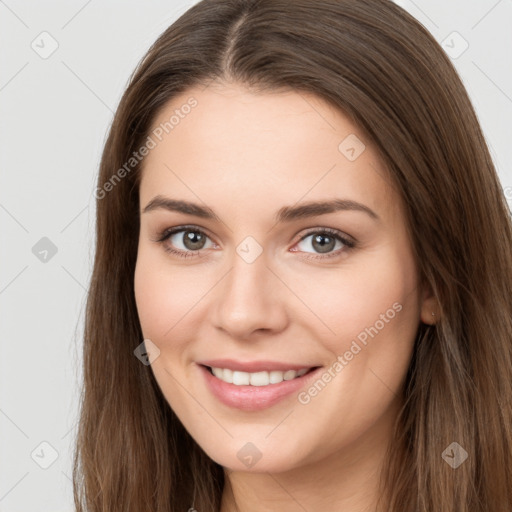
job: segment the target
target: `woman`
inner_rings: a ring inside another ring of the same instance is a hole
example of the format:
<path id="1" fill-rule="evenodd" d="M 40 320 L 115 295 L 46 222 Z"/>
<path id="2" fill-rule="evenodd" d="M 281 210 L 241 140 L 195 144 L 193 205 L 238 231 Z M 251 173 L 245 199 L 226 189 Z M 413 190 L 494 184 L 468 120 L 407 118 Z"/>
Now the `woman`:
<path id="1" fill-rule="evenodd" d="M 84 341 L 84 389 L 73 477 L 77 511 L 245 511 L 249 510 L 442 511 L 472 512 L 510 509 L 512 502 L 512 230 L 508 207 L 470 100 L 450 61 L 430 34 L 403 10 L 387 0 L 296 0 L 204 0 L 190 9 L 160 36 L 136 70 L 119 106 L 104 150 L 97 189 L 97 248 L 88 301 Z"/>

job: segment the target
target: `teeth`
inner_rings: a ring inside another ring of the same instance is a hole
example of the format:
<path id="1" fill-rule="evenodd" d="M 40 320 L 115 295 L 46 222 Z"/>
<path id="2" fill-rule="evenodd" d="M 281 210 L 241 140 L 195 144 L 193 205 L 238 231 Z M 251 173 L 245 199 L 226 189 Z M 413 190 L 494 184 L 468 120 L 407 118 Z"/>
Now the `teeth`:
<path id="1" fill-rule="evenodd" d="M 284 371 L 264 371 L 251 373 L 239 371 L 233 371 L 229 369 L 216 368 L 212 368 L 212 372 L 216 377 L 225 382 L 237 385 L 265 386 L 271 384 L 276 384 L 281 382 L 284 380 L 291 380 L 302 376 L 308 372 L 309 368 L 304 368 L 298 371 L 292 370 Z"/>

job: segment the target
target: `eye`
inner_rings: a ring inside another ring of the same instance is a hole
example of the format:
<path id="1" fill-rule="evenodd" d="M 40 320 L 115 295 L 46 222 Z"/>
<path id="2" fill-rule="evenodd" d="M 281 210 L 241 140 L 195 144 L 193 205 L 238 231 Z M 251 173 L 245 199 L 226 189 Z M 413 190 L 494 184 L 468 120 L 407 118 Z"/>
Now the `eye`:
<path id="1" fill-rule="evenodd" d="M 179 257 L 187 258 L 201 256 L 201 250 L 211 248 L 215 245 L 203 230 L 194 226 L 180 226 L 171 229 L 167 229 L 160 233 L 155 241 L 162 244 L 165 251 L 170 253 Z M 347 236 L 336 230 L 329 228 L 317 228 L 302 236 L 296 246 L 299 250 L 294 248 L 290 249 L 293 252 L 308 252 L 307 248 L 311 248 L 318 253 L 308 256 L 308 258 L 319 259 L 340 256 L 356 246 L 356 242 L 352 238 Z M 310 241 L 306 242 L 309 237 Z"/>
<path id="2" fill-rule="evenodd" d="M 309 258 L 327 258 L 337 256 L 355 247 L 355 241 L 335 230 L 328 228 L 323 228 L 312 231 L 301 237 L 301 238 L 297 245 L 303 244 L 300 250 L 308 253 L 307 248 L 311 248 L 318 253 Z M 337 251 L 332 252 L 336 247 L 338 243 Z M 311 238 L 307 243 L 306 240 L 310 238 Z M 296 251 L 296 249 L 291 249 L 292 251 Z"/>
<path id="3" fill-rule="evenodd" d="M 177 228 L 168 229 L 161 233 L 155 241 L 163 244 L 165 250 L 170 253 L 174 254 L 181 257 L 194 257 L 202 249 L 210 248 L 211 246 L 207 246 L 207 240 L 211 241 L 204 231 L 196 227 L 190 226 L 175 227 Z"/>

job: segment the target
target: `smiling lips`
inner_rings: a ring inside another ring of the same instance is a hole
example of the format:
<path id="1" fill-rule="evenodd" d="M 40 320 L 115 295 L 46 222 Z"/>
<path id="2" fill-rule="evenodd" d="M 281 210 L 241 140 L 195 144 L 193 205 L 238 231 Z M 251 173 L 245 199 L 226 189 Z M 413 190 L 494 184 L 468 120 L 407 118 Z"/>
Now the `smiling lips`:
<path id="1" fill-rule="evenodd" d="M 283 398 L 300 389 L 305 383 L 305 379 L 316 373 L 319 367 L 312 365 L 298 365 L 268 361 L 261 361 L 249 363 L 244 363 L 225 359 L 221 360 L 203 361 L 197 364 L 205 378 L 207 386 L 215 397 L 226 405 L 239 409 L 250 411 L 260 410 L 272 406 Z"/>
<path id="2" fill-rule="evenodd" d="M 240 371 L 236 371 L 226 368 L 211 367 L 211 369 L 213 374 L 222 381 L 239 386 L 243 385 L 260 386 L 266 386 L 270 384 L 277 384 L 285 380 L 292 380 L 305 374 L 310 368 L 304 368 L 298 371 L 293 370 L 281 371 L 277 370 L 269 371 L 254 372 L 252 373 Z"/>
<path id="3" fill-rule="evenodd" d="M 284 363 L 268 360 L 264 360 L 248 362 L 243 362 L 225 358 L 227 359 L 220 359 L 199 361 L 196 363 L 206 367 L 215 368 L 229 369 L 233 371 L 238 371 L 250 373 L 265 371 L 281 371 L 285 372 L 289 370 L 293 370 L 298 371 L 305 368 L 308 369 L 320 366 L 313 364 L 304 364 Z"/>
<path id="4" fill-rule="evenodd" d="M 208 367 L 215 376 L 224 382 L 236 385 L 266 386 L 270 384 L 277 384 L 285 380 L 291 380 L 302 376 L 315 366 L 311 365 L 295 365 L 291 363 L 283 363 L 272 361 L 263 361 L 243 362 L 227 359 L 219 359 L 201 362 L 202 365 Z"/>

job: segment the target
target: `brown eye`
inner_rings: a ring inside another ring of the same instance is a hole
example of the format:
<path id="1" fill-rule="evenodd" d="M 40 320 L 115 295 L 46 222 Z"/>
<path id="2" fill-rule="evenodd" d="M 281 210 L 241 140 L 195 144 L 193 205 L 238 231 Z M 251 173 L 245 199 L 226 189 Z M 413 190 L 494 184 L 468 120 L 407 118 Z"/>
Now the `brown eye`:
<path id="1" fill-rule="evenodd" d="M 192 250 L 198 250 L 203 248 L 205 244 L 206 239 L 205 235 L 196 231 L 187 230 L 182 232 L 184 233 L 181 238 L 183 244 L 187 249 Z"/>
<path id="2" fill-rule="evenodd" d="M 320 230 L 312 231 L 302 237 L 297 246 L 301 252 L 311 253 L 308 249 L 313 249 L 312 254 L 315 258 L 315 253 L 319 255 L 325 254 L 325 257 L 335 256 L 347 251 L 355 246 L 355 242 L 343 236 L 340 232 L 326 228 Z M 309 238 L 310 240 L 306 242 Z M 321 258 L 322 256 L 317 256 Z"/>
<path id="3" fill-rule="evenodd" d="M 332 236 L 321 234 L 317 234 L 313 236 L 311 244 L 314 249 L 321 253 L 329 252 L 334 249 L 336 243 L 336 239 Z"/>
<path id="4" fill-rule="evenodd" d="M 168 230 L 161 234 L 157 241 L 163 244 L 166 251 L 180 256 L 187 257 L 198 255 L 201 250 L 212 246 L 211 240 L 201 229 L 189 227 L 181 227 Z M 210 246 L 206 246 L 208 241 L 210 241 Z"/>

